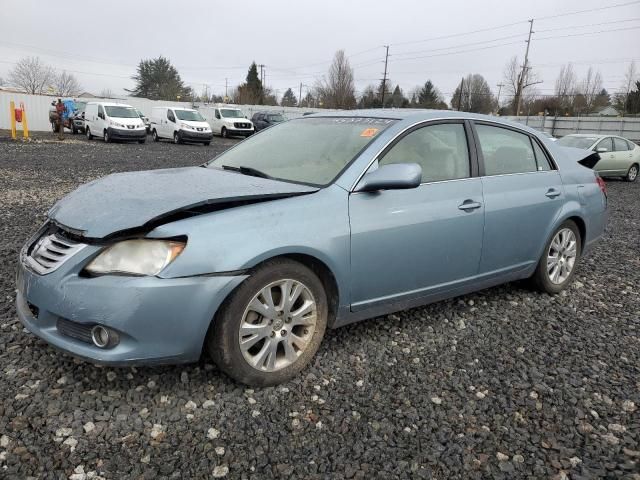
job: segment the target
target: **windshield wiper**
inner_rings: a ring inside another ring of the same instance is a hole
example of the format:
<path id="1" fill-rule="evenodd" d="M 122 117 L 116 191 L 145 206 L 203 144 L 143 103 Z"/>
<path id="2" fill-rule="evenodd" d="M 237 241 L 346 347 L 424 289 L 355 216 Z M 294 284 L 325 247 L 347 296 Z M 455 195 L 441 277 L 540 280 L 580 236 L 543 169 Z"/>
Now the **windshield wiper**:
<path id="1" fill-rule="evenodd" d="M 236 171 L 243 174 L 268 179 L 272 179 L 272 177 L 265 173 L 261 171 L 251 167 L 239 166 L 238 167 L 226 165 L 222 165 L 223 170 L 229 170 Z"/>

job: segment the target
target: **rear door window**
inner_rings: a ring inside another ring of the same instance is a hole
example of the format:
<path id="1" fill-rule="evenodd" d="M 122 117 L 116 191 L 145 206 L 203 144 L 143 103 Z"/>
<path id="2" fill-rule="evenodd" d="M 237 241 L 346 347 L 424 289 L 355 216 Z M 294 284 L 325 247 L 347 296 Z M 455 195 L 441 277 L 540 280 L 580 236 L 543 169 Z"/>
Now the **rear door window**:
<path id="1" fill-rule="evenodd" d="M 533 145 L 537 166 L 538 171 L 545 171 L 552 170 L 551 164 L 547 156 L 542 149 L 535 140 L 531 139 Z"/>
<path id="2" fill-rule="evenodd" d="M 629 149 L 626 140 L 620 138 L 614 137 L 613 136 L 614 151 L 628 151 Z"/>
<path id="3" fill-rule="evenodd" d="M 536 172 L 538 167 L 529 135 L 500 127 L 480 124 L 476 124 L 476 129 L 484 161 L 485 176 L 521 173 Z"/>

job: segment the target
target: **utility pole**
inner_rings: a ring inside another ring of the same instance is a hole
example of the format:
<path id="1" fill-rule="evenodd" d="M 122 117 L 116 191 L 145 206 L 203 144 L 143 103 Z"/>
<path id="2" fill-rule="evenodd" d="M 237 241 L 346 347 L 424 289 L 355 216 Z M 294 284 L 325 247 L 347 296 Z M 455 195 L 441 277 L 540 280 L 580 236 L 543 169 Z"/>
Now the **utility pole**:
<path id="1" fill-rule="evenodd" d="M 499 88 L 497 96 L 497 108 L 499 112 L 500 107 L 499 100 L 500 102 L 500 98 L 501 90 L 504 85 L 503 83 L 500 83 L 495 86 L 498 86 Z"/>
<path id="2" fill-rule="evenodd" d="M 225 78 L 225 96 L 224 100 L 226 104 L 228 97 L 228 78 Z"/>
<path id="3" fill-rule="evenodd" d="M 260 79 L 263 86 L 264 86 L 264 69 L 265 65 L 263 64 L 261 64 L 259 65 L 260 69 Z"/>
<path id="4" fill-rule="evenodd" d="M 381 93 L 382 108 L 384 108 L 385 93 L 386 89 L 387 69 L 388 65 L 389 49 L 389 45 L 385 45 L 386 52 L 385 57 L 385 62 L 384 73 L 382 81 L 382 95 Z"/>
<path id="5" fill-rule="evenodd" d="M 521 72 L 518 79 L 518 84 L 516 94 L 516 111 L 515 113 L 517 117 L 520 111 L 522 94 L 523 92 L 523 85 L 529 68 L 528 65 L 528 57 L 531 39 L 531 36 L 533 32 L 533 25 L 534 19 L 529 19 L 530 28 L 527 41 L 526 42 L 527 46 L 526 47 L 524 62 Z"/>
<path id="6" fill-rule="evenodd" d="M 464 86 L 464 77 L 462 77 L 461 81 L 459 94 L 458 99 L 458 105 L 457 110 L 460 111 L 461 107 L 461 103 L 463 90 Z"/>
<path id="7" fill-rule="evenodd" d="M 297 101 L 298 106 L 300 106 L 302 99 L 302 87 L 303 85 L 301 81 L 299 87 L 299 92 L 298 103 Z"/>

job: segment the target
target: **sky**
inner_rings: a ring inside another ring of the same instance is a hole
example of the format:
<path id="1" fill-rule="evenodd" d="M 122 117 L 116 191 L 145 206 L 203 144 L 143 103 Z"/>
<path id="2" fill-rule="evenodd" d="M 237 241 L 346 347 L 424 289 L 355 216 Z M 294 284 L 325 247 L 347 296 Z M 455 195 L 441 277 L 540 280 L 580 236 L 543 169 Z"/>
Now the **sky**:
<path id="1" fill-rule="evenodd" d="M 561 65 L 572 61 L 579 77 L 591 66 L 602 73 L 604 87 L 611 92 L 621 91 L 629 61 L 635 60 L 640 70 L 640 1 L 618 0 L 539 0 L 526 2 L 513 0 L 448 0 L 444 2 L 421 0 L 395 0 L 386 2 L 330 0 L 320 2 L 271 0 L 237 2 L 196 0 L 185 2 L 161 0 L 135 2 L 119 0 L 100 2 L 93 0 L 54 2 L 38 0 L 0 0 L 0 77 L 5 79 L 17 60 L 25 56 L 37 56 L 55 68 L 73 73 L 87 91 L 97 94 L 107 88 L 119 96 L 135 84 L 131 78 L 139 61 L 163 55 L 171 60 L 186 83 L 199 93 L 205 90 L 224 95 L 226 82 L 230 88 L 244 82 L 251 61 L 265 65 L 266 82 L 280 97 L 288 87 L 298 96 L 301 83 L 303 95 L 325 76 L 336 50 L 344 49 L 353 67 L 357 93 L 368 85 L 379 83 L 384 71 L 385 45 L 389 45 L 388 77 L 394 86 L 398 83 L 406 94 L 429 78 L 448 100 L 463 75 L 480 72 L 497 94 L 506 62 L 513 56 L 524 57 L 530 18 L 535 19 L 528 61 L 542 82 L 535 87 L 540 94 L 551 94 Z M 565 13 L 594 9 L 598 10 L 569 15 Z"/>

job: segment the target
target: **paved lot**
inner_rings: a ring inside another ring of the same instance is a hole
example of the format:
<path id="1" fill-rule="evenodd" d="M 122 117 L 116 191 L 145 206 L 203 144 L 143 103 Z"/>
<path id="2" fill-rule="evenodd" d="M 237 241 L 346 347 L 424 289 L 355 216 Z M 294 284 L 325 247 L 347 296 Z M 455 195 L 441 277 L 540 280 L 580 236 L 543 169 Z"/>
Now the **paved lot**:
<path id="1" fill-rule="evenodd" d="M 611 219 L 607 237 L 582 264 L 571 290 L 555 297 L 535 293 L 517 283 L 329 332 L 313 364 L 293 381 L 275 388 L 249 390 L 223 377 L 207 359 L 191 366 L 129 369 L 99 368 L 60 354 L 22 329 L 13 306 L 15 264 L 19 249 L 54 201 L 82 183 L 112 172 L 199 164 L 236 142 L 215 139 L 210 147 L 163 144 L 106 144 L 68 137 L 68 141 L 21 144 L 0 141 L 0 328 L 0 477 L 9 478 L 215 478 L 526 478 L 640 478 L 640 184 L 608 181 Z"/>

